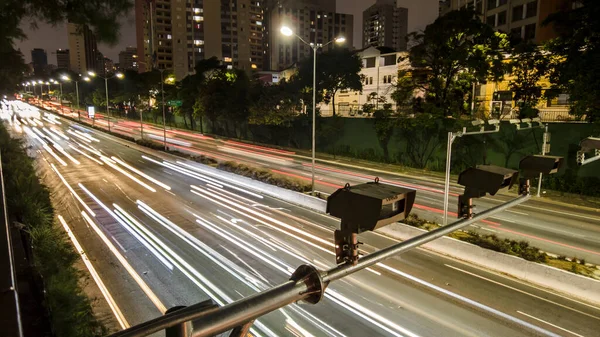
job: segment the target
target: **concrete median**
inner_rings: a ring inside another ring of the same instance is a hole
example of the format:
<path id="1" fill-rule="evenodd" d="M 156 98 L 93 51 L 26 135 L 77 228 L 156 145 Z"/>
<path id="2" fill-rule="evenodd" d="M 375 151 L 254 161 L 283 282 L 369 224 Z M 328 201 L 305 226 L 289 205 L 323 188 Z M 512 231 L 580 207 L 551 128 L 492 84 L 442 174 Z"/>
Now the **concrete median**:
<path id="1" fill-rule="evenodd" d="M 448 237 L 444 237 L 422 246 L 426 249 L 464 261 L 526 281 L 533 284 L 559 292 L 572 297 L 596 304 L 600 304 L 600 281 L 545 265 L 528 261 L 518 257 L 500 253 Z M 379 229 L 378 232 L 387 236 L 400 240 L 405 240 L 421 234 L 427 231 L 402 224 L 397 223 Z"/>

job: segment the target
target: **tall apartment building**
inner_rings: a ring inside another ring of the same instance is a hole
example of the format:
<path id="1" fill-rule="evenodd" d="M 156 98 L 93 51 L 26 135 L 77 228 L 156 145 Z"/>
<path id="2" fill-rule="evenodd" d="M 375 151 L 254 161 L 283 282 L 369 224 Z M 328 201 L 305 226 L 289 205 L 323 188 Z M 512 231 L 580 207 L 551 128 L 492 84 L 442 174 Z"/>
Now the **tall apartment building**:
<path id="1" fill-rule="evenodd" d="M 45 50 L 40 48 L 35 48 L 31 50 L 31 56 L 35 75 L 36 74 L 43 74 L 45 71 L 48 64 L 47 59 L 47 54 Z"/>
<path id="2" fill-rule="evenodd" d="M 395 0 L 377 0 L 375 4 L 363 11 L 363 47 L 376 46 L 382 46 L 389 47 L 397 51 L 402 51 L 406 50 L 407 46 L 406 38 L 408 25 L 408 8 L 397 7 Z"/>
<path id="3" fill-rule="evenodd" d="M 481 16 L 482 20 L 492 26 L 496 29 L 527 40 L 531 40 L 537 43 L 546 41 L 556 36 L 552 26 L 543 26 L 542 24 L 549 14 L 556 12 L 567 6 L 572 6 L 572 0 L 452 0 L 451 8 L 456 9 L 473 6 Z"/>
<path id="4" fill-rule="evenodd" d="M 79 25 L 71 23 L 67 24 L 70 64 L 70 66 L 72 71 L 82 74 L 88 71 L 97 71 L 98 55 L 98 51 L 96 39 L 92 31 L 85 25 Z"/>
<path id="5" fill-rule="evenodd" d="M 265 45 L 266 54 L 269 54 L 267 62 L 271 70 L 280 70 L 288 67 L 304 58 L 311 57 L 312 49 L 296 37 L 287 37 L 280 34 L 280 27 L 287 26 L 297 35 L 305 41 L 310 43 L 325 44 L 339 36 L 345 37 L 347 47 L 352 47 L 353 35 L 353 15 L 336 13 L 336 0 L 273 0 L 269 6 L 267 16 L 267 41 Z M 327 49 L 334 48 L 334 44 L 330 44 Z"/>
<path id="6" fill-rule="evenodd" d="M 155 68 L 172 70 L 178 80 L 194 72 L 194 64 L 199 60 L 216 57 L 228 66 L 246 70 L 259 70 L 263 68 L 264 1 L 245 0 L 136 0 L 135 8 L 136 18 L 137 56 L 140 72 Z"/>
<path id="7" fill-rule="evenodd" d="M 119 69 L 124 70 L 136 70 L 138 69 L 137 54 L 137 48 L 133 47 L 127 47 L 125 50 L 120 52 L 119 55 Z"/>
<path id="8" fill-rule="evenodd" d="M 70 70 L 70 54 L 69 49 L 57 49 L 56 52 L 57 65 L 57 69 Z"/>

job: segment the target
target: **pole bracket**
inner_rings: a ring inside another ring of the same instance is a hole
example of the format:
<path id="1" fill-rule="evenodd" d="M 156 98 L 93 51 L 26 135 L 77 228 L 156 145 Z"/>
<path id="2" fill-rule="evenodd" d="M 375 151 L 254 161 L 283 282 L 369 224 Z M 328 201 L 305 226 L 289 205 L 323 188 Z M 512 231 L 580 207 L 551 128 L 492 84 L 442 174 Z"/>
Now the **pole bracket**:
<path id="1" fill-rule="evenodd" d="M 322 276 L 320 271 L 313 266 L 305 264 L 297 268 L 291 276 L 290 280 L 297 282 L 304 282 L 306 285 L 308 290 L 309 296 L 304 299 L 307 303 L 316 304 L 322 299 L 326 286 L 323 281 Z"/>

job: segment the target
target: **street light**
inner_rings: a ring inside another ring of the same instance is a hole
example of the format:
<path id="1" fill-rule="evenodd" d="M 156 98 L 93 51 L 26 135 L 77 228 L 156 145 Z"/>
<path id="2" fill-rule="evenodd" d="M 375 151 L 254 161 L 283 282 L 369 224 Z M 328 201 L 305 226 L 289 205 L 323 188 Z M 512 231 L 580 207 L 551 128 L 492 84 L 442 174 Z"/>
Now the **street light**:
<path id="1" fill-rule="evenodd" d="M 341 43 L 345 42 L 345 37 L 340 36 L 324 44 L 310 43 L 307 42 L 298 35 L 294 33 L 292 29 L 286 26 L 282 26 L 280 29 L 281 34 L 289 37 L 293 35 L 297 37 L 301 41 L 305 44 L 312 48 L 313 52 L 313 93 L 312 116 L 312 145 L 311 158 L 312 162 L 311 171 L 312 179 L 311 177 L 312 194 L 316 193 L 315 192 L 315 158 L 316 136 L 316 64 L 317 50 L 326 46 L 334 42 L 337 43 Z"/>
<path id="2" fill-rule="evenodd" d="M 110 113 L 109 106 L 108 87 L 108 79 L 115 77 L 119 79 L 125 78 L 124 77 L 124 75 L 120 72 L 113 75 L 114 76 L 107 77 L 103 77 L 98 75 L 94 72 L 92 71 L 88 71 L 88 75 L 92 77 L 96 77 L 97 76 L 104 79 L 105 81 L 106 102 L 107 121 L 108 123 L 108 130 L 110 133 Z"/>
<path id="3" fill-rule="evenodd" d="M 157 69 L 160 71 L 161 77 L 161 85 L 162 105 L 163 125 L 163 132 L 164 150 L 167 151 L 166 129 L 166 116 L 165 111 L 164 90 L 164 79 L 163 74 L 165 69 Z"/>

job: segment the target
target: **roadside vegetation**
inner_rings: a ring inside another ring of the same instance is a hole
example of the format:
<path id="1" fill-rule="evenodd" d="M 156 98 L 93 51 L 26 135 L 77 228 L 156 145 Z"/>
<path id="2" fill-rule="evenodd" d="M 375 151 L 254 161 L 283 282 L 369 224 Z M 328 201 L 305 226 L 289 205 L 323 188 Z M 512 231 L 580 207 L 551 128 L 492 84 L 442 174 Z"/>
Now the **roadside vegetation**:
<path id="1" fill-rule="evenodd" d="M 33 159 L 28 156 L 22 142 L 11 137 L 4 125 L 0 122 L 0 146 L 2 157 L 9 223 L 18 226 L 25 248 L 30 271 L 36 275 L 28 275 L 32 279 L 42 280 L 35 285 L 42 289 L 43 298 L 40 304 L 44 307 L 50 322 L 52 335 L 64 337 L 90 337 L 106 335 L 106 330 L 93 314 L 90 300 L 83 291 L 84 274 L 74 266 L 79 257 L 68 240 L 63 230 L 55 224 L 54 212 L 50 199 L 50 192 L 37 178 Z"/>
<path id="2" fill-rule="evenodd" d="M 571 258 L 564 256 L 553 257 L 542 251 L 538 248 L 530 245 L 527 241 L 518 241 L 510 239 L 502 239 L 493 234 L 488 234 L 484 235 L 471 231 L 460 231 L 460 230 L 447 235 L 458 240 L 467 242 L 483 248 L 510 255 L 516 256 L 532 262 L 541 263 L 560 269 L 596 279 L 600 279 L 600 269 L 596 265 L 587 264 L 585 260 L 579 259 L 575 257 Z M 441 226 L 420 218 L 415 214 L 411 214 L 402 222 L 410 226 L 430 231 Z"/>

